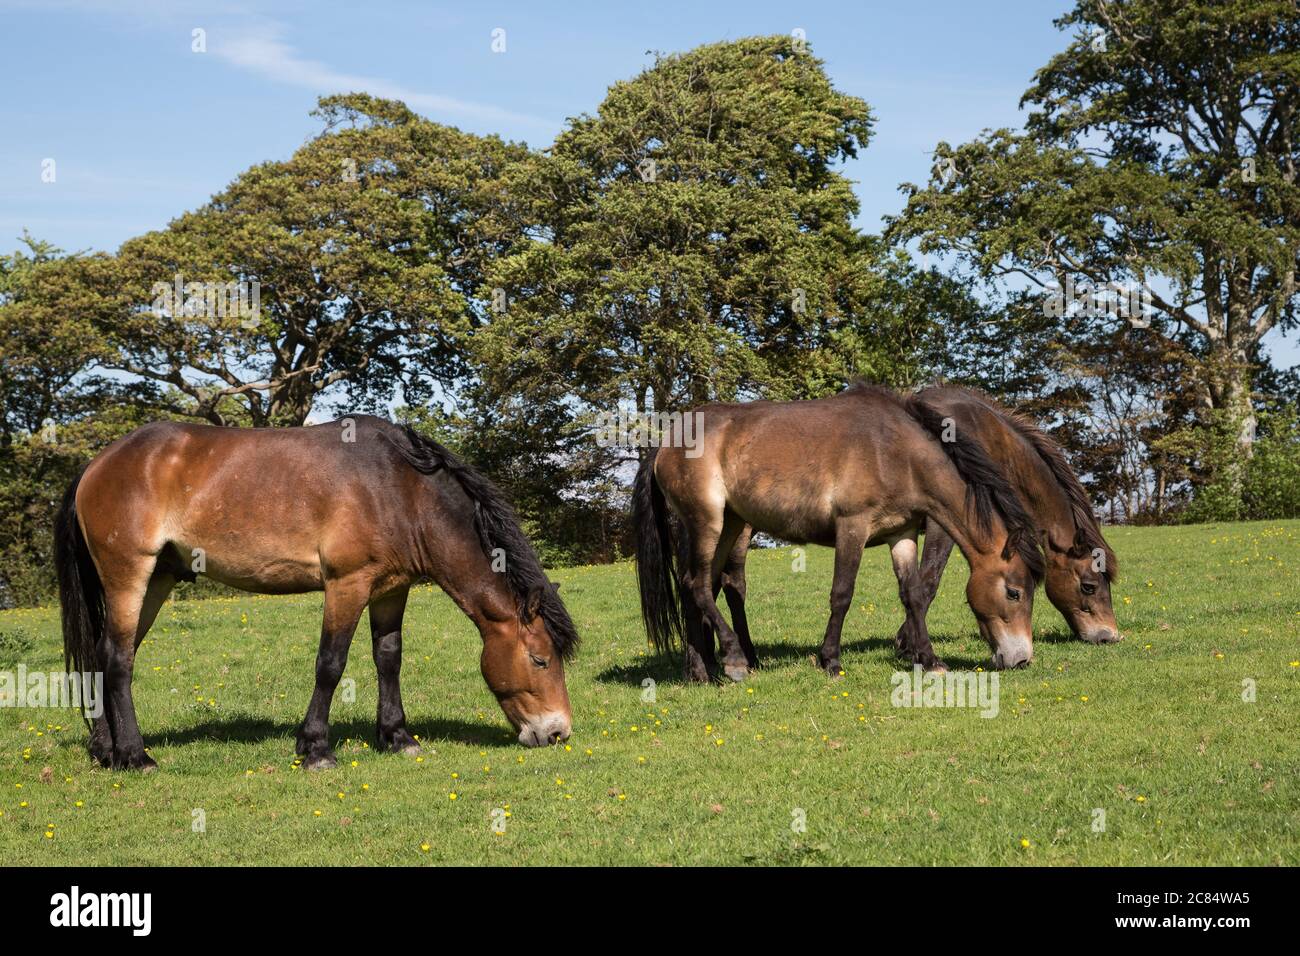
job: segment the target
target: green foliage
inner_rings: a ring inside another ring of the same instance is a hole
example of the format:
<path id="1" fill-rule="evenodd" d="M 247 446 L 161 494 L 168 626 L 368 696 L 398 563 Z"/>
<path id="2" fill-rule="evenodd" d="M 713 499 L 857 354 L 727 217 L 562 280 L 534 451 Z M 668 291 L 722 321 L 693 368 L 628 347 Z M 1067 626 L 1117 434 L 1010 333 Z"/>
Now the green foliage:
<path id="1" fill-rule="evenodd" d="M 1173 434 L 1161 442 L 1164 448 L 1178 450 L 1193 463 L 1193 472 L 1199 480 L 1194 482 L 1194 496 L 1181 517 L 1188 522 L 1283 519 L 1300 516 L 1300 416 L 1295 405 L 1284 405 L 1261 413 L 1258 435 L 1252 446 L 1252 455 L 1243 462 L 1238 456 L 1236 441 L 1240 423 L 1226 414 L 1216 413 L 1209 422 Z"/>
<path id="2" fill-rule="evenodd" d="M 110 306 L 98 326 L 114 351 L 104 364 L 168 388 L 155 405 L 162 410 L 218 423 L 301 424 L 319 401 L 357 410 L 383 410 L 399 384 L 408 401 L 424 401 L 435 387 L 465 375 L 464 338 L 477 322 L 467 300 L 480 284 L 483 259 L 501 241 L 499 171 L 524 150 L 423 120 L 398 103 L 354 94 L 322 98 L 318 112 L 326 129 L 285 161 L 266 162 L 245 172 L 204 207 L 175 219 L 167 228 L 127 242 L 111 262 Z M 165 294 L 177 276 L 188 283 L 235 284 L 250 302 L 255 286 L 261 303 L 257 314 L 205 308 L 190 312 Z"/>
<path id="3" fill-rule="evenodd" d="M 13 669 L 19 664 L 29 659 L 34 647 L 34 638 L 22 628 L 0 630 L 0 668 Z"/>
<path id="4" fill-rule="evenodd" d="M 549 564 L 611 559 L 627 552 L 626 481 L 641 450 L 598 447 L 594 418 L 619 408 L 673 410 L 713 400 L 789 399 L 832 394 L 854 377 L 904 387 L 942 378 L 978 385 L 1036 414 L 1070 450 L 1099 503 L 1126 520 L 1160 520 L 1196 499 L 1197 514 L 1281 514 L 1293 484 L 1291 446 L 1281 441 L 1249 456 L 1256 405 L 1298 387 L 1268 368 L 1259 343 L 1268 329 L 1293 327 L 1300 231 L 1299 15 L 1283 0 L 1178 3 L 1171 0 L 1080 1 L 1058 24 L 1078 34 L 1034 77 L 1025 131 L 999 130 L 935 153 L 957 175 L 906 188 L 907 206 L 882 239 L 856 230 L 857 199 L 841 165 L 869 144 L 874 120 L 867 103 L 835 88 L 820 61 L 790 36 L 759 36 L 661 55 L 644 72 L 612 86 L 594 113 L 577 115 L 549 149 L 540 151 L 432 123 L 397 102 L 350 92 L 320 99 L 321 132 L 289 157 L 251 167 L 202 206 L 108 254 L 66 254 L 34 239 L 0 264 L 0 600 L 38 601 L 50 594 L 49 529 L 53 506 L 79 467 L 108 442 L 146 419 L 174 417 L 226 425 L 291 426 L 332 411 L 398 412 L 454 448 L 504 487 Z M 1069 281 L 1156 283 L 1150 329 L 1042 306 L 1044 286 Z M 918 268 L 899 243 L 955 254 L 962 272 Z M 1222 454 L 1207 408 L 1238 422 L 1234 454 Z M 1287 429 L 1260 421 L 1261 442 Z M 235 308 L 257 289 L 256 315 Z"/>
<path id="5" fill-rule="evenodd" d="M 1300 413 L 1294 405 L 1279 410 L 1263 414 L 1260 419 L 1261 434 L 1254 445 L 1248 468 L 1244 499 L 1246 516 L 1251 519 L 1300 517 Z"/>
<path id="6" fill-rule="evenodd" d="M 909 284 L 910 272 L 877 242 L 852 228 L 857 200 L 837 165 L 868 143 L 872 118 L 865 102 L 834 89 L 819 62 L 785 35 L 709 45 L 678 55 L 660 55 L 646 72 L 611 87 L 596 113 L 575 118 L 550 149 L 509 167 L 504 178 L 525 237 L 490 261 L 477 307 L 490 319 L 469 338 L 474 379 L 457 393 L 466 453 L 506 486 L 548 554 L 559 560 L 607 559 L 627 550 L 625 472 L 640 451 L 597 448 L 592 429 L 596 414 L 619 408 L 673 410 L 704 402 L 758 396 L 793 398 L 832 393 L 856 376 L 901 383 L 917 377 L 919 344 L 934 317 Z"/>
<path id="7" fill-rule="evenodd" d="M 1271 328 L 1294 328 L 1300 231 L 1300 61 L 1300 16 L 1294 3 L 1271 0 L 1184 3 L 1179 0 L 1081 0 L 1057 25 L 1076 31 L 1070 45 L 1038 72 L 1023 102 L 1032 108 L 1025 132 L 992 131 L 965 145 L 937 145 L 938 169 L 955 171 L 923 187 L 909 186 L 906 210 L 889 225 L 894 242 L 918 240 L 922 249 L 948 252 L 986 278 L 1021 282 L 1046 290 L 1051 283 L 1147 285 L 1162 326 L 1151 326 L 1193 375 L 1196 401 L 1228 411 L 1244 423 L 1236 445 L 1248 454 L 1251 381 L 1258 367 L 1258 343 Z"/>
<path id="8" fill-rule="evenodd" d="M 872 251 L 850 225 L 858 206 L 849 182 L 834 166 L 867 144 L 872 120 L 866 103 L 833 89 L 819 62 L 785 35 L 709 45 L 678 55 L 662 55 L 639 77 L 613 85 L 595 116 L 578 116 L 547 153 L 513 169 L 510 188 L 539 226 L 533 238 L 493 264 L 492 283 L 510 297 L 509 307 L 476 339 L 477 357 L 497 395 L 560 381 L 580 402 L 605 410 L 624 402 L 666 410 L 759 392 L 781 398 L 821 392 L 850 375 L 863 348 L 853 330 L 864 295 L 873 286 Z"/>
<path id="9" fill-rule="evenodd" d="M 1159 440 L 1160 449 L 1177 455 L 1188 461 L 1187 472 L 1195 486 L 1194 498 L 1183 513 L 1187 522 L 1223 521 L 1238 520 L 1244 509 L 1239 462 L 1237 458 L 1234 438 L 1239 424 L 1233 416 L 1222 411 L 1211 415 L 1209 422 L 1196 424 L 1174 432 Z"/>
<path id="10" fill-rule="evenodd" d="M 52 591 L 52 529 L 54 512 L 68 484 L 92 454 L 146 419 L 139 408 L 152 392 L 149 386 L 110 379 L 94 371 L 109 352 L 104 342 L 83 316 L 99 303 L 94 276 L 105 261 L 103 256 L 67 255 L 43 242 L 24 236 L 27 251 L 0 257 L 0 503 L 0 602 L 35 603 L 48 598 Z"/>

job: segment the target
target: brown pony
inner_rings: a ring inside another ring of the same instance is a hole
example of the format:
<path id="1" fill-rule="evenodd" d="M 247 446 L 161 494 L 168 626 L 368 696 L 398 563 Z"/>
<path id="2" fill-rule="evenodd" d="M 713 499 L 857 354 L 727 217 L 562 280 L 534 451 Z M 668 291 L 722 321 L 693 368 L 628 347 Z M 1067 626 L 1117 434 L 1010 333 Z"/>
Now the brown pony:
<path id="1" fill-rule="evenodd" d="M 1025 666 L 1032 657 L 1031 617 L 1033 590 L 1044 568 L 1030 521 L 1012 489 L 978 443 L 964 433 L 948 434 L 941 417 L 921 399 L 904 399 L 889 390 L 858 384 L 833 397 L 810 401 L 708 405 L 696 410 L 699 441 L 688 455 L 673 435 L 641 464 L 634 487 L 633 508 L 643 617 L 652 642 L 663 650 L 685 631 L 687 679 L 710 680 L 715 672 L 712 642 L 697 639 L 705 628 L 690 626 L 695 613 L 719 635 L 725 675 L 740 681 L 755 663 L 751 643 L 744 647 L 715 604 L 725 562 L 746 525 L 790 541 L 835 547 L 835 567 L 830 617 L 819 654 L 820 665 L 831 675 L 841 673 L 840 637 L 864 547 L 887 543 L 900 581 L 900 597 L 913 619 L 921 599 L 916 546 L 917 533 L 927 516 L 946 528 L 972 566 L 966 594 L 997 667 Z M 686 542 L 680 560 L 675 560 L 670 512 L 680 520 Z"/>
<path id="2" fill-rule="evenodd" d="M 130 691 L 136 650 L 174 584 L 201 574 L 238 589 L 274 595 L 324 590 L 324 613 L 314 692 L 297 737 L 297 751 L 309 769 L 335 765 L 328 739 L 328 713 L 360 615 L 368 606 L 378 684 L 378 742 L 381 749 L 414 752 L 419 746 L 408 731 L 400 696 L 401 624 L 410 585 L 426 578 L 437 583 L 478 627 L 483 641 L 481 672 L 523 744 L 535 746 L 568 737 L 572 721 L 562 665 L 579 640 L 570 619 L 506 501 L 488 480 L 436 443 L 412 431 L 368 415 L 302 428 L 238 429 L 167 422 L 144 426 L 107 447 L 67 490 L 55 526 L 66 662 L 72 671 L 104 674 L 106 707 L 91 725 L 90 754 L 105 767 L 151 769 L 157 765 L 145 752 Z"/>
<path id="3" fill-rule="evenodd" d="M 1003 470 L 1032 517 L 1047 558 L 1044 586 L 1050 601 L 1064 617 L 1076 637 L 1090 643 L 1113 643 L 1121 639 L 1112 604 L 1111 585 L 1119 571 L 1116 557 L 1102 535 L 1088 497 L 1058 445 L 1027 418 L 1008 409 L 980 391 L 945 384 L 922 389 L 916 397 L 952 423 L 955 430 L 973 436 Z M 742 648 L 753 654 L 744 605 L 746 593 L 745 559 L 753 529 L 748 526 L 741 532 L 725 563 L 720 581 Z M 920 570 L 919 611 L 922 619 L 935 595 L 954 543 L 940 523 L 927 521 Z M 894 639 L 900 655 L 931 668 L 942 668 L 925 629 L 916 627 L 911 613 Z"/>
<path id="4" fill-rule="evenodd" d="M 969 388 L 947 385 L 923 389 L 918 396 L 954 423 L 956 428 L 973 435 L 1003 467 L 1034 520 L 1046 557 L 1045 592 L 1078 639 L 1095 644 L 1114 643 L 1121 639 L 1112 603 L 1111 584 L 1118 576 L 1117 558 L 1103 536 L 1086 493 L 1058 445 L 1026 417 L 1006 408 L 985 394 Z M 938 526 L 927 529 L 920 570 L 927 589 L 926 606 L 933 598 L 954 543 Z M 902 630 L 897 643 L 906 648 Z"/>

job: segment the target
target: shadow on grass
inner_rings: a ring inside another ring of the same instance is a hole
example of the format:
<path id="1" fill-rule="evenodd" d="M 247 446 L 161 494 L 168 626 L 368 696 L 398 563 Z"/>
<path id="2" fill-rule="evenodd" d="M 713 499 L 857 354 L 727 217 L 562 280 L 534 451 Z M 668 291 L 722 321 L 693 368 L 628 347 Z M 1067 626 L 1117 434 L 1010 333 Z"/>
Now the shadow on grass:
<path id="1" fill-rule="evenodd" d="M 1068 629 L 1054 628 L 1053 629 L 1037 632 L 1033 636 L 1034 643 L 1066 644 L 1078 641 L 1081 645 L 1087 643 L 1077 639 Z"/>
<path id="2" fill-rule="evenodd" d="M 679 651 L 671 657 L 663 656 L 648 657 L 631 664 L 610 666 L 595 677 L 597 681 L 603 683 L 620 683 L 639 687 L 646 678 L 659 683 L 685 683 L 683 676 L 683 658 Z M 807 644 L 783 642 L 772 644 L 757 643 L 756 647 L 761 669 L 803 664 L 814 668 L 819 642 L 814 640 Z M 868 653 L 895 663 L 899 669 L 906 669 L 907 663 L 895 655 L 893 638 L 872 638 L 842 642 L 841 649 L 844 653 Z M 973 657 L 947 655 L 940 653 L 941 657 L 951 670 L 973 670 L 977 667 L 989 668 L 989 656 Z M 1063 636 L 1045 636 L 1048 642 L 1071 640 L 1068 633 Z M 932 636 L 937 644 L 945 638 Z"/>
<path id="3" fill-rule="evenodd" d="M 252 717 L 239 717 L 225 720 L 209 720 L 191 727 L 158 735 L 149 735 L 146 727 L 146 738 L 153 736 L 159 746 L 181 746 L 202 741 L 257 743 L 274 740 L 286 740 L 292 749 L 299 723 Z M 449 742 L 481 746 L 517 746 L 517 735 L 503 722 L 498 726 L 452 719 L 440 718 L 408 722 L 408 730 L 423 742 Z M 329 737 L 332 746 L 337 747 L 346 739 L 375 742 L 376 728 L 374 721 L 357 718 L 335 721 L 330 724 Z"/>

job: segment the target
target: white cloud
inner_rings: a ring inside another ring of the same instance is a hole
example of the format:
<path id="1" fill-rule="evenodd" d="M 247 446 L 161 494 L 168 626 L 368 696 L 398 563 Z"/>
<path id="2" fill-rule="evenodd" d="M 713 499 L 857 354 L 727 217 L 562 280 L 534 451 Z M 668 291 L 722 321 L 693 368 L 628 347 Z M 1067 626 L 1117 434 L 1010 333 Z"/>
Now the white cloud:
<path id="1" fill-rule="evenodd" d="M 436 93 L 424 92 L 380 78 L 337 70 L 323 62 L 303 56 L 296 48 L 281 39 L 285 26 L 262 15 L 243 0 L 0 0 L 0 9 L 60 10 L 130 22 L 154 30 L 173 30 L 184 24 L 187 36 L 190 24 L 209 22 L 207 51 L 233 66 L 283 84 L 303 88 L 320 95 L 348 92 L 365 92 L 380 97 L 401 100 L 414 110 L 438 121 L 475 120 L 486 124 L 509 123 L 557 133 L 562 122 L 514 112 L 500 107 Z"/>
<path id="2" fill-rule="evenodd" d="M 278 82 L 311 90 L 322 95 L 341 92 L 365 92 L 380 97 L 400 100 L 416 111 L 436 119 L 446 115 L 492 122 L 507 122 L 554 130 L 558 126 L 556 122 L 454 97 L 415 90 L 380 78 L 339 71 L 322 62 L 304 57 L 292 46 L 279 38 L 280 28 L 269 26 L 259 30 L 237 33 L 229 37 L 215 36 L 209 39 L 209 51 L 232 65 Z"/>

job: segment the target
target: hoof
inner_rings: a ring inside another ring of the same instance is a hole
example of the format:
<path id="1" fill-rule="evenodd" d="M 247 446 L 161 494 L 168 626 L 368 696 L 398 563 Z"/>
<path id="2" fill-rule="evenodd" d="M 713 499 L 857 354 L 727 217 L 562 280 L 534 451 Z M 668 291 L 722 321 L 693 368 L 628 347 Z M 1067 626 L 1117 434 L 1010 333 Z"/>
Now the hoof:
<path id="1" fill-rule="evenodd" d="M 390 733 L 378 732 L 377 737 L 379 749 L 385 752 L 415 755 L 421 753 L 421 748 L 419 744 L 405 728 L 400 728 Z"/>
<path id="2" fill-rule="evenodd" d="M 813 659 L 815 665 L 825 673 L 829 677 L 836 679 L 844 676 L 844 670 L 840 661 L 836 660 L 824 661 L 818 656 Z"/>
<path id="3" fill-rule="evenodd" d="M 338 763 L 335 757 L 331 752 L 305 758 L 302 765 L 306 770 L 325 770 L 334 768 Z"/>
<path id="4" fill-rule="evenodd" d="M 112 768 L 118 770 L 137 770 L 143 773 L 149 773 L 157 770 L 157 764 L 148 754 L 141 752 L 137 754 L 115 754 L 112 761 Z"/>
<path id="5" fill-rule="evenodd" d="M 731 680 L 738 683 L 743 682 L 750 673 L 748 666 L 744 665 L 728 665 L 724 666 L 724 674 Z"/>

